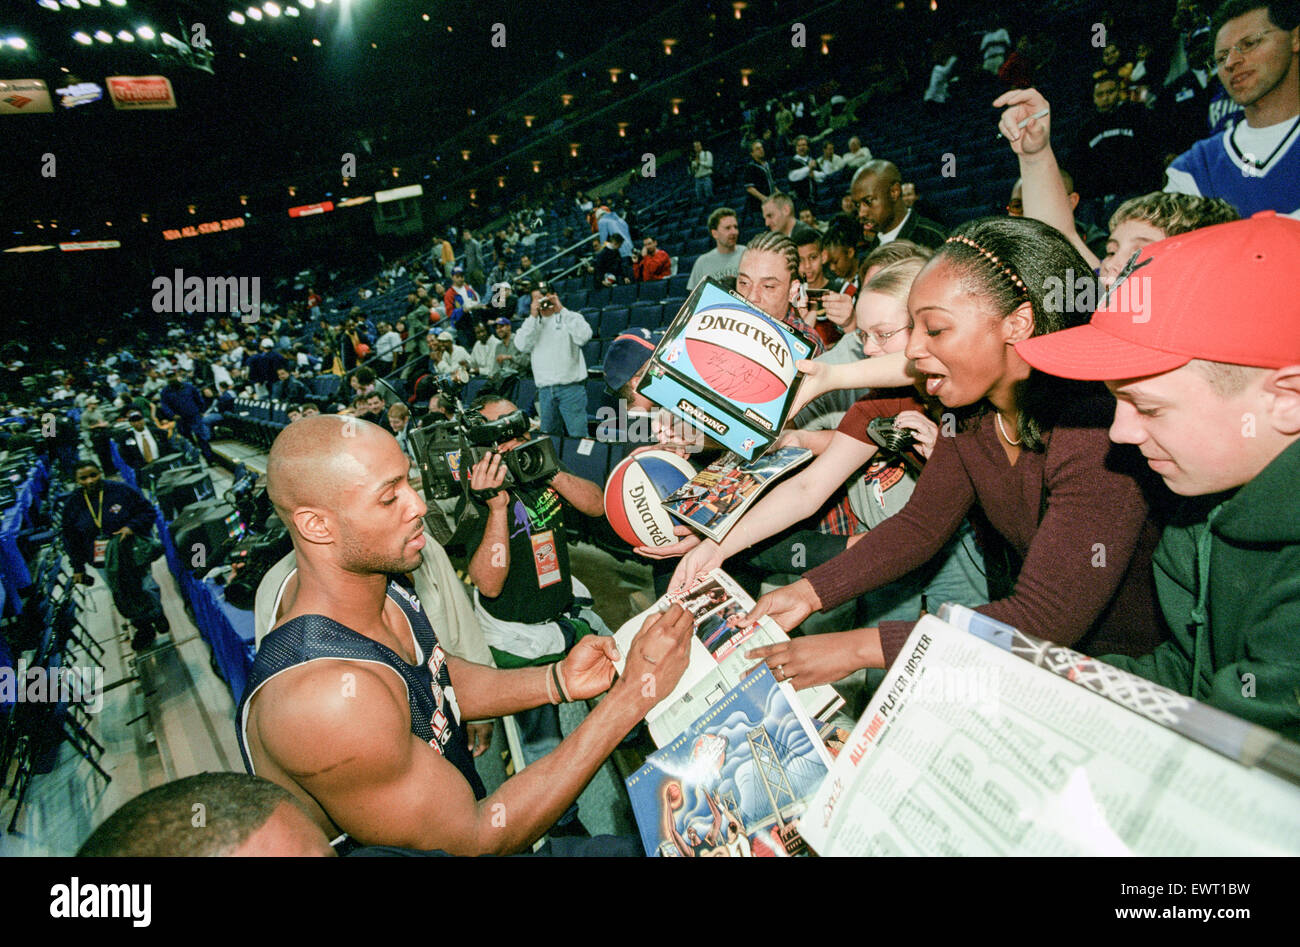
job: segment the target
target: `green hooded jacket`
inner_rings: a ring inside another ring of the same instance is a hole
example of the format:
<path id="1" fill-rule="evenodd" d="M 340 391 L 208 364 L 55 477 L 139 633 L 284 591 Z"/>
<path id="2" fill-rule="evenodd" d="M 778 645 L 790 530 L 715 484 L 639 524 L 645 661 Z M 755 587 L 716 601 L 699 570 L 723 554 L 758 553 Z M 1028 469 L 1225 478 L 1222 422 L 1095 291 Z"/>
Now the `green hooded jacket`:
<path id="1" fill-rule="evenodd" d="M 1204 514 L 1166 528 L 1153 558 L 1159 602 L 1173 637 L 1144 657 L 1104 656 L 1105 661 L 1293 739 L 1300 740 L 1300 442 L 1295 442 L 1275 458 L 1258 476 L 1228 496 L 1200 504 Z"/>

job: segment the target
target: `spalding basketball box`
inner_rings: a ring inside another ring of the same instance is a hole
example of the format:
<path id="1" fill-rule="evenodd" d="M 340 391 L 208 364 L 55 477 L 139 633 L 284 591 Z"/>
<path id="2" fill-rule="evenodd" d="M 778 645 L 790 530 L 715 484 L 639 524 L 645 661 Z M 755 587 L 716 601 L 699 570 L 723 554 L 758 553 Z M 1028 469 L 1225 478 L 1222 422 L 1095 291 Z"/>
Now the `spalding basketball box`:
<path id="1" fill-rule="evenodd" d="M 711 436 L 715 440 L 749 460 L 762 453 L 779 434 L 802 377 L 796 373 L 795 361 L 809 357 L 812 346 L 792 330 L 709 278 L 696 288 L 663 336 L 637 389 L 645 396 Z"/>

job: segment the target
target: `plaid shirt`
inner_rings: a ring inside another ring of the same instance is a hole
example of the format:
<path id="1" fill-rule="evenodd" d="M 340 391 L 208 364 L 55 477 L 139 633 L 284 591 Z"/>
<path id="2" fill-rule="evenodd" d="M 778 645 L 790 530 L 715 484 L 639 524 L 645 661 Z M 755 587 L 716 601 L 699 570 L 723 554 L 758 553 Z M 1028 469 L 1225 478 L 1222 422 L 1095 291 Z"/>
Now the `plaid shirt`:
<path id="1" fill-rule="evenodd" d="M 813 350 L 808 357 L 812 359 L 825 353 L 825 345 L 812 325 L 801 319 L 796 309 L 791 306 L 788 310 L 784 322 L 786 326 L 796 332 L 813 346 Z"/>
<path id="2" fill-rule="evenodd" d="M 822 534 L 840 536 L 851 536 L 864 531 L 864 527 L 853 512 L 846 492 L 842 487 L 838 492 L 838 499 L 832 501 L 832 506 L 822 508 L 827 511 L 817 525 L 817 531 Z"/>

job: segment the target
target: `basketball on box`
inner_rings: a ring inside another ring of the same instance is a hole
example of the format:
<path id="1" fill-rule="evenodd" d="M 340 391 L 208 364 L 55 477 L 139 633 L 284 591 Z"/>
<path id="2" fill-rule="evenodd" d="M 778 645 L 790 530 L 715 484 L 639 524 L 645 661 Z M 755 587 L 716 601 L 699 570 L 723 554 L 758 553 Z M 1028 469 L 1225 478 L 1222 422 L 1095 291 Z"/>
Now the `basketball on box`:
<path id="1" fill-rule="evenodd" d="M 701 379 L 720 395 L 749 404 L 765 404 L 780 398 L 790 386 L 796 374 L 794 355 L 774 327 L 753 313 L 727 307 L 710 307 L 699 312 L 683 334 L 688 358 Z"/>
<path id="2" fill-rule="evenodd" d="M 611 473 L 605 485 L 604 508 L 606 516 L 617 535 L 630 545 L 654 547 L 672 544 L 678 540 L 673 531 L 675 521 L 661 505 L 661 501 L 689 481 L 697 473 L 690 463 L 671 451 L 655 449 L 631 455 L 618 464 Z"/>

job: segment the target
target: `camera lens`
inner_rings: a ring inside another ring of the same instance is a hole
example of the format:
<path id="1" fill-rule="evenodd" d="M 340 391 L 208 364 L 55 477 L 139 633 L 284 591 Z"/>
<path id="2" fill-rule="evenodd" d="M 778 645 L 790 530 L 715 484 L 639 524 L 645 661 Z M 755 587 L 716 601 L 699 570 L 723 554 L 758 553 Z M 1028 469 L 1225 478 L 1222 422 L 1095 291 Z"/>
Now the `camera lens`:
<path id="1" fill-rule="evenodd" d="M 540 476 L 544 468 L 544 458 L 535 450 L 529 450 L 530 445 L 523 445 L 514 452 L 518 471 L 522 480 L 533 480 Z"/>

